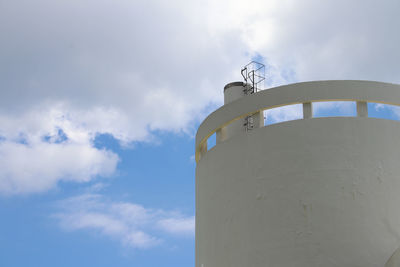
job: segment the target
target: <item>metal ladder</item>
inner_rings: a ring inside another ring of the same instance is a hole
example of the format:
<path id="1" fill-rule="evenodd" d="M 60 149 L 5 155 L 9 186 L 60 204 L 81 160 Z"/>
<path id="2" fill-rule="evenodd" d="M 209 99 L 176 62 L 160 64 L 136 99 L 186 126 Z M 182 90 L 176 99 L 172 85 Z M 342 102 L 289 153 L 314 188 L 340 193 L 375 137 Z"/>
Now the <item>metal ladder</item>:
<path id="1" fill-rule="evenodd" d="M 241 69 L 241 74 L 245 81 L 243 87 L 244 87 L 243 91 L 245 95 L 255 94 L 260 88 L 261 83 L 265 80 L 265 65 L 256 61 L 252 61 Z M 252 115 L 250 115 L 245 117 L 243 125 L 246 131 L 254 129 L 254 119 Z"/>

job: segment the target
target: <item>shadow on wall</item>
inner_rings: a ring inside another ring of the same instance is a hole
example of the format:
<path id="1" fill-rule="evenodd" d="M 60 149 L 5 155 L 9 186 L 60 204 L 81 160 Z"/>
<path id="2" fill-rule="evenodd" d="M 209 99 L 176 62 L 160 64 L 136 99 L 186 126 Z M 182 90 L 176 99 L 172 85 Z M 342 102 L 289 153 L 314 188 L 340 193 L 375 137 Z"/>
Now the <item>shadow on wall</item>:
<path id="1" fill-rule="evenodd" d="M 397 249 L 389 259 L 387 263 L 386 262 L 385 267 L 400 267 L 400 248 L 398 249 Z"/>

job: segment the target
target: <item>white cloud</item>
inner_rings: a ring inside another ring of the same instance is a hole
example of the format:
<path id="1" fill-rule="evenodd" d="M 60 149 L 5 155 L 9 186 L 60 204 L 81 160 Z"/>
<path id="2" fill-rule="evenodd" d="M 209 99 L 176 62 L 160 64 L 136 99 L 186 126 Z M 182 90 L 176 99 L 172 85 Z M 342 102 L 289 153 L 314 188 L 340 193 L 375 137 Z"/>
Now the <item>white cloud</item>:
<path id="1" fill-rule="evenodd" d="M 87 145 L 66 143 L 64 144 L 55 144 L 41 143 L 31 145 L 5 141 L 0 143 L 0 193 L 7 194 L 27 193 L 40 192 L 53 188 L 59 180 L 78 182 L 88 182 L 98 175 L 105 176 L 109 176 L 114 172 L 118 160 L 118 156 L 111 152 L 104 150 L 99 150 Z"/>
<path id="2" fill-rule="evenodd" d="M 397 15 L 400 3 L 394 0 L 376 1 L 366 1 L 358 0 L 350 1 L 340 0 L 318 1 L 314 0 L 298 1 L 291 0 L 275 1 L 258 1 L 251 16 L 239 15 L 236 23 L 243 26 L 243 34 L 247 39 L 253 50 L 258 52 L 265 56 L 270 64 L 282 71 L 287 70 L 293 70 L 298 81 L 321 79 L 357 79 L 380 80 L 392 82 L 399 82 L 397 63 L 400 58 L 400 53 L 395 45 L 400 41 L 396 27 L 400 19 Z"/>
<path id="3" fill-rule="evenodd" d="M 98 176 L 110 176 L 115 172 L 119 158 L 115 153 L 104 149 L 97 149 L 93 144 L 98 126 L 84 125 L 84 118 L 88 113 L 78 114 L 70 113 L 59 104 L 49 109 L 36 110 L 16 116 L 8 116 L 0 115 L 0 135 L 2 139 L 0 143 L 0 193 L 7 194 L 33 193 L 46 191 L 56 186 L 59 181 L 80 182 L 88 182 Z M 104 128 L 108 126 L 110 120 L 102 121 Z"/>
<path id="4" fill-rule="evenodd" d="M 185 218 L 181 218 L 180 217 L 176 218 L 171 218 L 161 219 L 158 223 L 159 227 L 164 230 L 172 234 L 187 235 L 193 235 L 194 231 L 195 219 L 194 217 Z"/>
<path id="5" fill-rule="evenodd" d="M 320 79 L 364 79 L 400 82 L 398 64 L 400 57 L 398 29 L 400 2 L 396 0 L 374 1 L 317 0 L 222 1 L 138 0 L 134 1 L 86 0 L 59 1 L 35 0 L 0 1 L 0 136 L 3 141 L 2 154 L 5 159 L 24 148 L 32 156 L 37 158 L 42 170 L 49 163 L 59 167 L 45 175 L 31 167 L 23 167 L 16 159 L 14 164 L 24 171 L 9 170 L 7 175 L 0 173 L 0 181 L 13 185 L 6 187 L 15 192 L 41 191 L 52 187 L 61 177 L 72 176 L 76 173 L 67 173 L 68 165 L 42 158 L 40 152 L 42 148 L 58 150 L 55 159 L 62 160 L 78 145 L 83 145 L 93 158 L 87 161 L 86 169 L 96 169 L 101 159 L 111 167 L 116 159 L 108 152 L 94 149 L 92 142 L 98 133 L 109 133 L 126 146 L 136 141 L 149 141 L 154 130 L 193 133 L 196 120 L 203 118 L 210 108 L 222 104 L 222 88 L 227 82 L 240 79 L 239 68 L 257 54 L 264 55 L 267 65 L 267 84 L 271 86 L 297 81 Z M 68 136 L 70 144 L 57 145 L 57 132 L 61 129 Z M 106 169 L 87 172 L 86 178 L 112 172 L 113 167 Z M 283 113 L 269 115 L 273 117 L 293 118 L 295 110 L 289 109 Z M 32 190 L 22 185 L 25 180 L 32 186 L 33 180 L 44 185 Z M 52 145 L 42 144 L 40 140 L 45 135 L 53 136 Z M 76 177 L 83 177 L 80 170 Z"/>
<path id="6" fill-rule="evenodd" d="M 268 64 L 267 73 L 270 85 L 275 85 L 297 80 L 348 78 L 362 78 L 398 82 L 397 64 L 400 53 L 395 45 L 399 41 L 396 26 L 399 19 L 395 11 L 399 5 L 398 1 L 323 1 L 307 0 L 302 2 L 290 0 L 250 1 L 167 1 L 95 1 L 91 0 L 51 2 L 46 0 L 32 1 L 17 0 L 9 2 L 1 8 L 2 31 L 0 55 L 3 60 L 0 83 L 2 88 L 1 107 L 4 114 L 30 109 L 34 106 L 60 101 L 68 103 L 70 109 L 83 111 L 88 114 L 81 119 L 101 133 L 105 127 L 96 123 L 104 118 L 108 121 L 121 121 L 112 125 L 117 138 L 125 141 L 142 140 L 153 130 L 188 131 L 194 119 L 204 116 L 204 107 L 211 102 L 215 104 L 222 104 L 222 86 L 234 79 L 240 79 L 239 68 L 257 53 L 265 56 Z"/>
<path id="7" fill-rule="evenodd" d="M 193 122 L 205 115 L 207 106 L 222 102 L 222 90 L 224 83 L 231 79 L 233 66 L 239 66 L 247 60 L 245 47 L 238 37 L 230 33 L 211 37 L 209 30 L 203 19 L 205 8 L 201 3 L 197 4 L 178 1 L 96 1 L 92 0 L 74 1 L 56 1 L 40 0 L 36 2 L 17 0 L 0 3 L 0 123 L 1 140 L 6 139 L 0 148 L 1 155 L 11 163 L 6 170 L 0 171 L 0 193 L 40 192 L 54 187 L 59 180 L 86 181 L 98 175 L 109 175 L 115 168 L 117 156 L 107 151 L 96 149 L 93 145 L 94 136 L 103 133 L 110 134 L 126 147 L 134 142 L 152 140 L 151 132 L 156 130 L 193 133 Z M 69 138 L 61 145 L 57 141 L 59 129 Z M 31 156 L 32 163 L 22 154 Z M 74 166 L 80 159 L 84 163 Z M 43 141 L 44 136 L 50 144 Z"/>
<path id="8" fill-rule="evenodd" d="M 130 247 L 143 249 L 159 245 L 164 242 L 167 234 L 174 236 L 194 236 L 194 217 L 187 217 L 178 212 L 172 212 L 160 210 L 147 209 L 140 205 L 128 202 L 115 202 L 108 200 L 102 196 L 97 194 L 86 194 L 67 199 L 59 203 L 59 212 L 53 216 L 59 220 L 60 224 L 64 229 L 69 231 L 84 230 L 91 230 L 118 241 L 122 244 Z"/>

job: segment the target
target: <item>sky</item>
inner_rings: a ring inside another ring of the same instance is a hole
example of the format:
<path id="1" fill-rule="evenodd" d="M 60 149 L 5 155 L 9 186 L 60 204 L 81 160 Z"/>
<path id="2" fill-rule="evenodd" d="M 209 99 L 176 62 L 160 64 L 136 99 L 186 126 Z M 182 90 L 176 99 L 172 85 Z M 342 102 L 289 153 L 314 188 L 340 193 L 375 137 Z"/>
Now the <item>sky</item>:
<path id="1" fill-rule="evenodd" d="M 266 65 L 266 88 L 297 82 L 332 79 L 357 79 L 400 83 L 400 37 L 398 33 L 400 2 L 396 0 L 266 0 L 262 1 L 210 0 L 197 1 L 163 0 L 35 0 L 0 0 L 0 266 L 139 266 L 194 266 L 195 190 L 194 136 L 201 121 L 211 112 L 223 104 L 223 86 L 229 82 L 241 80 L 240 69 L 254 58 Z M 317 116 L 354 115 L 354 103 L 338 103 L 317 104 L 315 111 Z M 267 112 L 267 123 L 300 118 L 301 106 L 293 106 Z M 399 120 L 400 112 L 396 107 L 370 104 L 370 116 Z"/>

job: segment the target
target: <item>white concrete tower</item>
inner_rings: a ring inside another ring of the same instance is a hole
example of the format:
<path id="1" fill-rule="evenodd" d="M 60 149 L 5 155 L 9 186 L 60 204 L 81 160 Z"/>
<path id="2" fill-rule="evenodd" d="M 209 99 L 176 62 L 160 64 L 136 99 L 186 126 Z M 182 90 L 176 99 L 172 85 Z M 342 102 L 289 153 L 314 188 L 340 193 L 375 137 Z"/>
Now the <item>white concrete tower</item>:
<path id="1" fill-rule="evenodd" d="M 248 95 L 242 94 L 245 83 L 229 83 L 225 88 L 225 105 L 209 115 L 199 127 L 196 138 L 196 267 L 389 267 L 400 266 L 400 252 L 396 253 L 400 246 L 400 122 L 368 117 L 367 102 L 400 105 L 400 85 L 363 81 L 319 81 L 302 83 L 278 87 Z M 345 117 L 313 118 L 312 103 L 320 101 L 357 101 L 357 117 Z M 264 126 L 262 112 L 267 109 L 299 103 L 303 105 L 303 119 Z M 217 144 L 211 150 L 207 150 L 207 140 L 213 133 L 217 133 Z M 254 127 L 250 130 L 244 129 L 243 120 L 248 116 L 252 116 Z"/>

